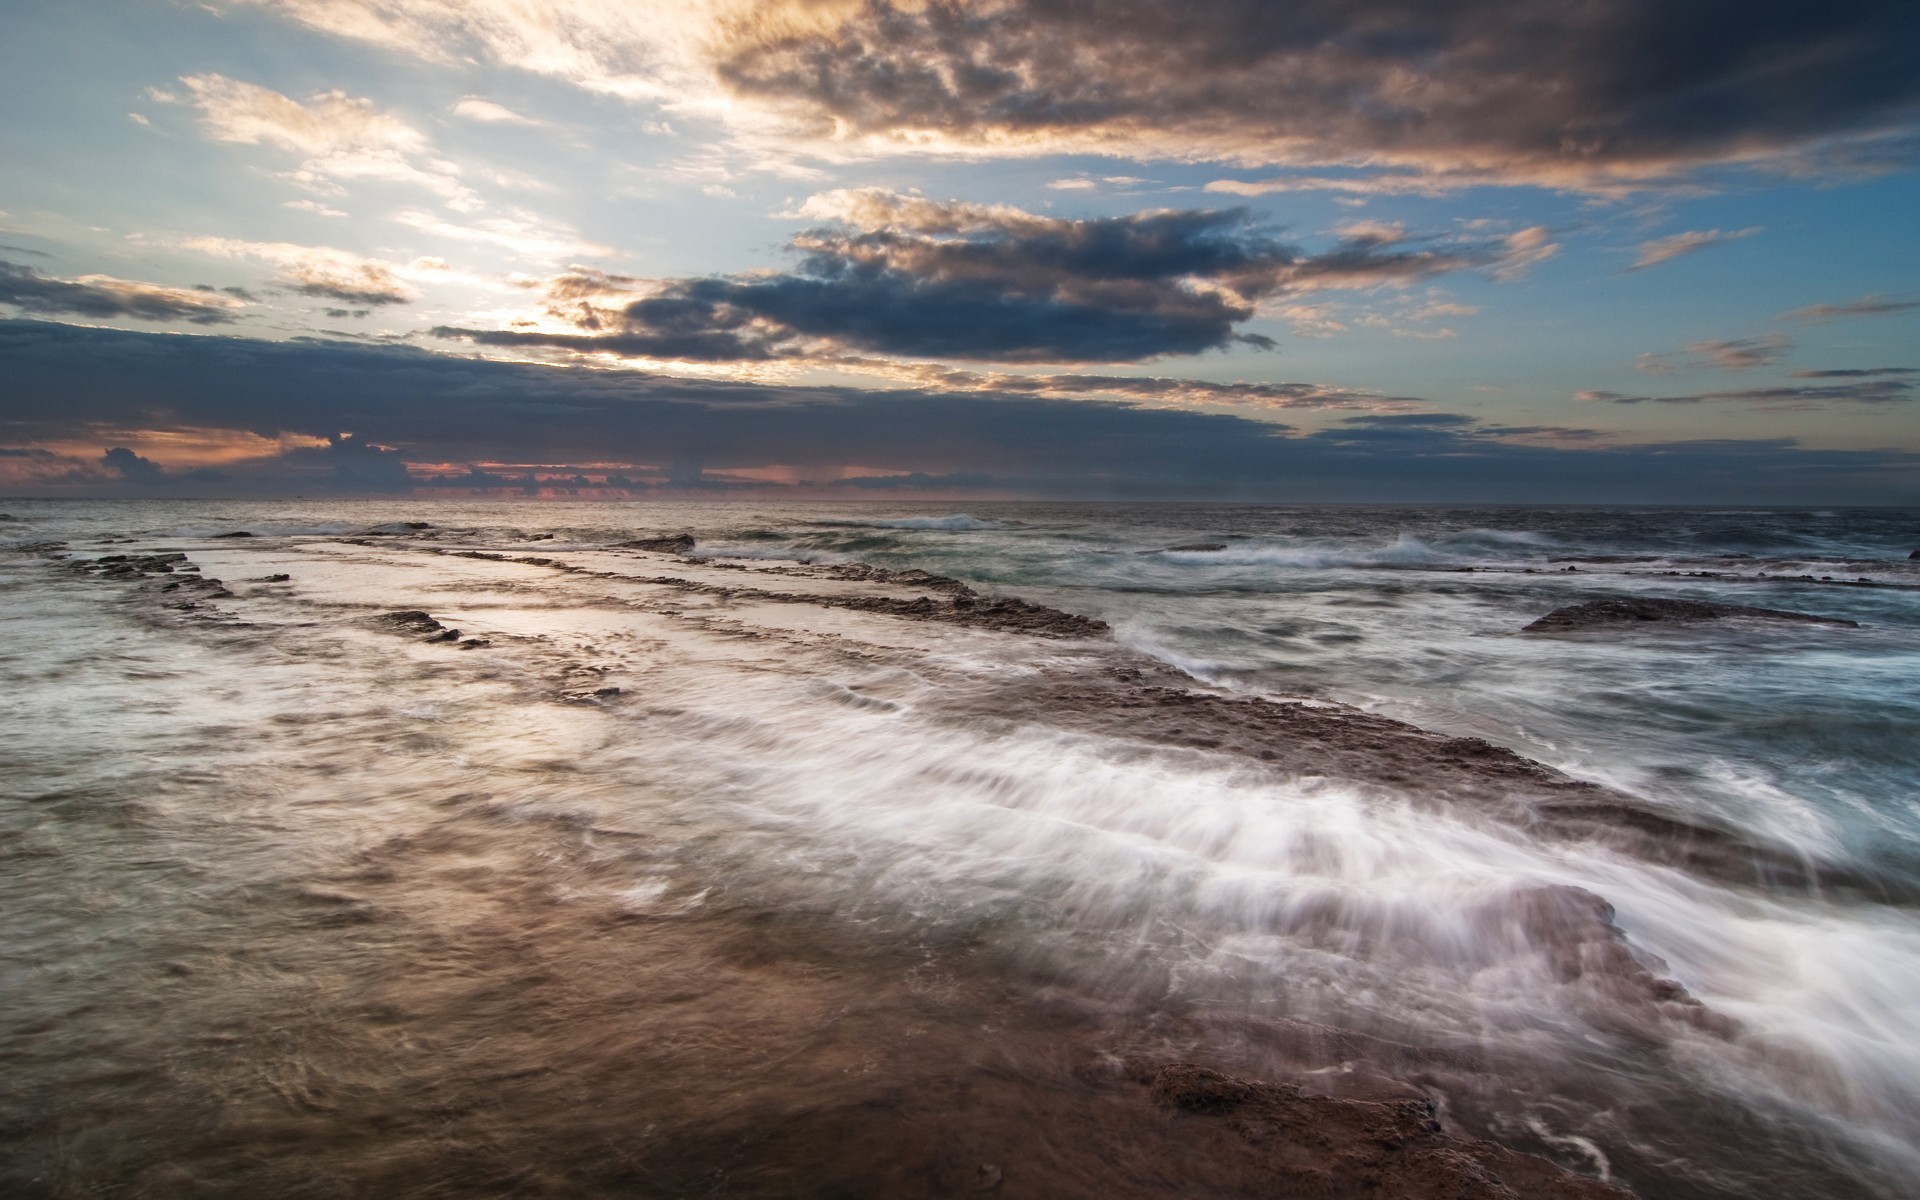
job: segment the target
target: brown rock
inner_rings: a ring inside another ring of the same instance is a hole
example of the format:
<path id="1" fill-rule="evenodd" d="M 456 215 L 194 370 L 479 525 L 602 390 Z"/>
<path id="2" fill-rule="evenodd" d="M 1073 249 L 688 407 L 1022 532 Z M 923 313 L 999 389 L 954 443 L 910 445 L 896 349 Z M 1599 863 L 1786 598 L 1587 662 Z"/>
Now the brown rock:
<path id="1" fill-rule="evenodd" d="M 1526 626 L 1521 632 L 1543 634 L 1573 633 L 1650 623 L 1686 623 L 1726 619 L 1747 619 L 1857 627 L 1854 621 L 1789 611 L 1686 600 L 1651 598 L 1611 598 L 1558 608 Z"/>

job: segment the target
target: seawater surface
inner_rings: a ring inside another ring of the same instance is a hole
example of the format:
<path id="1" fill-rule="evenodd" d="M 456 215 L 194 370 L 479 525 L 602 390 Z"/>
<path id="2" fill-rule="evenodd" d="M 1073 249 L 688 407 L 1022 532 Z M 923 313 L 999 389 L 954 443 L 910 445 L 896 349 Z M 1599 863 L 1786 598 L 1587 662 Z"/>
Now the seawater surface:
<path id="1" fill-rule="evenodd" d="M 1347 1090 L 1418 1088 L 1456 1125 L 1655 1197 L 1909 1195 L 1920 1165 L 1920 560 L 1920 512 L 1003 504 L 323 502 L 8 502 L 0 531 L 0 713 L 3 1178 L 26 1195 L 902 1194 L 1022 1188 L 1007 1143 L 1059 1120 L 1048 1099 L 1095 1087 L 1089 1064 L 1154 1048 Z M 1288 773 L 1222 748 L 1164 745 L 1008 707 L 1005 698 L 1095 654 L 1134 651 L 1225 693 L 1335 703 L 1494 743 L 1673 815 L 1873 881 L 1836 887 L 1736 882 L 1536 828 L 1405 782 Z M 620 578 L 511 561 L 534 556 L 603 567 L 621 540 L 687 531 L 715 562 L 913 567 L 1109 622 L 1117 651 L 829 611 L 660 592 L 637 555 Z M 1515 906 L 1544 887 L 1603 897 L 1631 950 L 1714 1018 L 1651 1024 L 1529 940 Z M 1547 639 L 1518 631 L 1556 606 L 1625 595 L 1710 600 L 1848 618 L 1859 628 L 1734 621 Z M 206 620 L 71 562 L 177 551 L 235 593 Z M 1088 1131 L 1026 1147 L 1026 1194 L 1071 1194 L 1078 1152 L 1150 1176 Z M 424 646 L 366 626 L 372 613 L 419 608 L 491 646 Z M 929 1144 L 924 1178 L 887 1175 L 890 1146 Z M 1275 1039 L 1296 1028 L 1350 1030 L 1352 1044 Z"/>

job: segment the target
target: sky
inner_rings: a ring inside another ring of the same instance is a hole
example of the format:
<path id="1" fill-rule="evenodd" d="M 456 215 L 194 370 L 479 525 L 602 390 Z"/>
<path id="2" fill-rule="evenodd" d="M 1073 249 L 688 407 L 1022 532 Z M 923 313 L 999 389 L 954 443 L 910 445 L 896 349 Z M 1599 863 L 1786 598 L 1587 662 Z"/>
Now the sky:
<path id="1" fill-rule="evenodd" d="M 204 0 L 0 1 L 0 496 L 535 495 L 1684 504 L 1920 504 L 1920 7 L 1906 0 L 1825 3 L 1428 0 Z"/>

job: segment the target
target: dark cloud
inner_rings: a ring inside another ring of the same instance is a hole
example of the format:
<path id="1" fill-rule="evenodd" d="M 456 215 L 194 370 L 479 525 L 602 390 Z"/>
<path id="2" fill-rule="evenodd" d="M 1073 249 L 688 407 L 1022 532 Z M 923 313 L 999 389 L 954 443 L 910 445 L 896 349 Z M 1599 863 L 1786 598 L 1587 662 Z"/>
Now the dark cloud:
<path id="1" fill-rule="evenodd" d="M 1404 243 L 1369 232 L 1348 237 L 1327 251 L 1311 255 L 1254 222 L 1246 211 L 1165 211 L 1078 220 L 1038 216 L 1007 207 L 931 201 L 877 189 L 816 196 L 803 212 L 833 220 L 792 239 L 802 261 L 789 272 L 677 280 L 611 307 L 634 283 L 622 277 L 576 271 L 552 282 L 553 311 L 582 331 L 435 329 L 437 335 L 489 345 L 540 345 L 637 357 L 698 361 L 748 361 L 854 352 L 998 362 L 1134 362 L 1170 354 L 1191 355 L 1241 342 L 1270 348 L 1265 336 L 1236 332 L 1264 298 L 1322 289 L 1404 284 L 1476 266 L 1503 268 L 1541 254 L 1540 230 L 1493 242 Z"/>
<path id="2" fill-rule="evenodd" d="M 159 464 L 123 447 L 107 449 L 101 456 L 101 463 L 108 471 L 124 479 L 139 482 L 152 482 L 162 477 L 164 472 Z"/>
<path id="3" fill-rule="evenodd" d="M 803 478 L 836 479 L 856 464 L 870 477 L 925 491 L 991 478 L 993 490 L 1029 495 L 1387 501 L 1905 503 L 1920 501 L 1920 455 L 1903 451 L 1814 451 L 1782 439 L 1578 448 L 1516 443 L 1460 414 L 1369 414 L 1314 433 L 1235 416 L 1055 397 L 762 385 L 469 359 L 403 347 L 315 341 L 276 343 L 229 337 L 159 335 L 16 320 L 0 323 L 0 439 L 14 445 L 73 440 L 94 428 L 222 431 L 327 442 L 252 465 L 224 464 L 230 492 L 327 486 L 376 492 L 480 471 L 479 483 L 531 487 L 539 471 L 496 464 L 554 463 L 567 478 L 617 474 L 632 483 L 685 488 L 743 479 L 742 473 L 783 466 Z"/>
<path id="4" fill-rule="evenodd" d="M 1394 165 L 1568 185 L 1648 178 L 1720 161 L 1802 162 L 1811 154 L 1850 163 L 1906 131 L 1920 106 L 1920 9 L 1907 0 L 1843 0 L 1822 4 L 1592 0 L 1583 4 L 1517 5 L 1501 0 L 1288 0 L 1213 0 L 1201 5 L 1155 0 L 867 0 L 837 18 L 821 5 L 804 21 L 776 13 L 738 23 L 718 54 L 720 76 L 736 93 L 783 108 L 843 138 L 870 135 L 1015 152 L 1072 149 L 1249 163 Z"/>
<path id="5" fill-rule="evenodd" d="M 1800 410 L 1822 408 L 1835 404 L 1879 405 L 1912 402 L 1916 387 L 1905 379 L 1882 379 L 1850 384 L 1765 387 L 1663 396 L 1636 395 L 1596 390 L 1576 393 L 1577 400 L 1629 405 L 1647 403 L 1674 405 L 1692 405 L 1706 403 L 1744 404 L 1769 409 Z M 1796 377 L 1847 377 L 1847 372 L 1801 373 Z M 1889 372 L 1877 370 L 1861 374 L 1881 375 Z"/>
<path id="6" fill-rule="evenodd" d="M 360 280 L 351 281 L 334 278 L 311 278 L 295 282 L 293 272 L 289 272 L 289 289 L 299 294 L 316 298 L 340 301 L 349 304 L 367 306 L 378 306 L 410 303 L 417 298 L 414 292 L 386 271 L 375 268 L 365 268 Z"/>
<path id="7" fill-rule="evenodd" d="M 196 289 L 184 289 L 94 275 L 68 280 L 50 277 L 27 267 L 0 260 L 0 304 L 10 304 L 28 312 L 69 314 L 97 318 L 128 317 L 146 320 L 178 320 L 198 324 L 230 323 L 240 302 Z"/>
<path id="8" fill-rule="evenodd" d="M 1817 323 L 1842 318 L 1880 316 L 1920 309 L 1920 300 L 1909 300 L 1879 295 L 1869 295 L 1850 302 L 1818 304 L 1781 314 L 1778 320 L 1797 320 Z"/>

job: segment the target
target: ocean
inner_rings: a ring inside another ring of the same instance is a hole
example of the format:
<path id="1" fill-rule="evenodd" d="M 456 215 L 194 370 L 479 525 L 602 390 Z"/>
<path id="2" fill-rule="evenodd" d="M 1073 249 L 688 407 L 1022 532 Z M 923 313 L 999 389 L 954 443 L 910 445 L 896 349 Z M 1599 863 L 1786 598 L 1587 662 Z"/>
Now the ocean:
<path id="1" fill-rule="evenodd" d="M 1905 1196 L 1920 1182 L 1920 550 L 1920 511 L 731 501 L 405 500 L 6 502 L 0 528 L 0 954 L 0 1178 L 15 1195 L 635 1195 L 1164 1194 L 1165 1156 L 1133 1162 L 1116 1147 L 1163 1135 L 1086 1118 L 1139 1061 L 1193 1060 L 1338 1096 L 1419 1096 L 1444 1124 L 1652 1197 Z M 1104 637 L 1034 637 L 858 607 L 856 564 L 929 573 L 1108 624 Z M 1201 721 L 1088 700 L 1096 676 L 1167 706 L 1176 692 L 1353 716 L 1365 737 L 1310 761 L 1271 738 L 1259 754 Z M 1644 596 L 1794 611 L 1853 624 L 1747 619 L 1628 623 L 1557 636 L 1522 630 L 1561 606 Z M 1407 726 L 1547 773 L 1428 774 L 1387 762 Z M 417 610 L 460 634 L 431 643 L 378 625 L 379 614 Z M 618 544 L 687 532 L 693 560 Z M 139 570 L 96 560 L 183 555 Z M 1591 798 L 1540 806 L 1527 788 Z"/>

